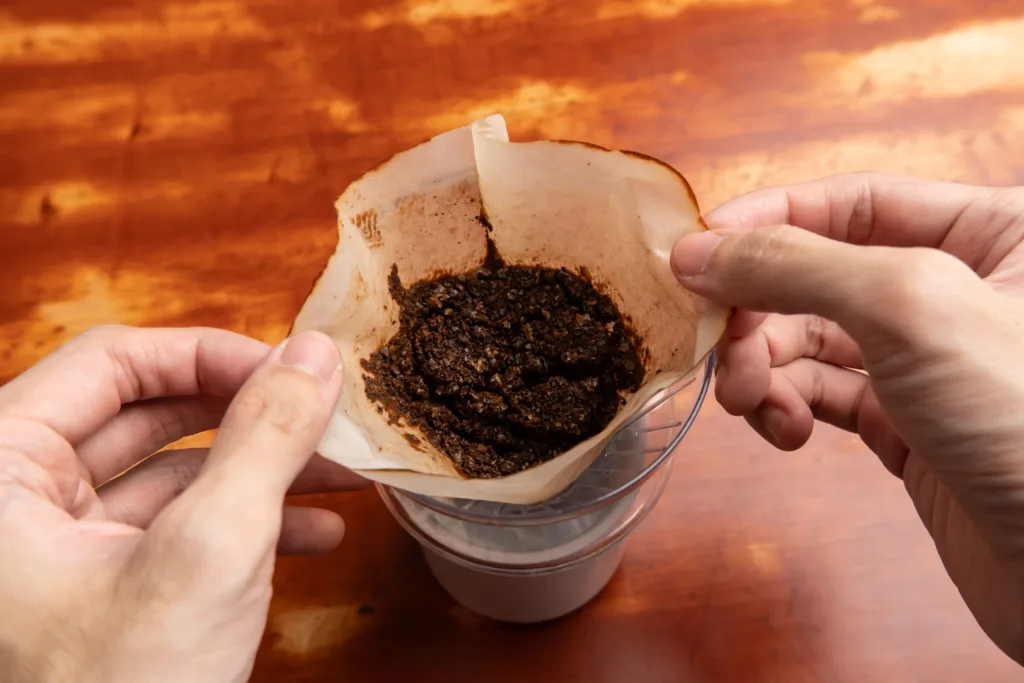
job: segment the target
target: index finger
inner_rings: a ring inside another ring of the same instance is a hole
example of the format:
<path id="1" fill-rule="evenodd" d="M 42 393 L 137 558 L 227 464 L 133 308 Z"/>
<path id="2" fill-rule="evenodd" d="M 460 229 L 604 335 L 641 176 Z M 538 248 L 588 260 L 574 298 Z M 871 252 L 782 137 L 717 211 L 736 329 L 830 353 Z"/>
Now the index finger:
<path id="1" fill-rule="evenodd" d="M 793 185 L 756 190 L 724 204 L 707 214 L 706 221 L 710 229 L 753 228 L 788 224 L 843 242 L 864 245 L 941 248 L 976 268 L 984 255 L 981 246 L 989 244 L 984 225 L 971 226 L 967 209 L 978 200 L 992 195 L 992 188 L 868 173 L 840 175 Z"/>
<path id="2" fill-rule="evenodd" d="M 271 347 L 261 342 L 229 331 L 207 328 L 151 329 L 111 326 L 91 330 L 77 337 L 0 389 L 0 414 L 42 422 L 73 445 L 89 436 L 116 415 L 123 404 L 160 397 L 204 394 L 219 397 L 232 397 L 269 352 Z"/>

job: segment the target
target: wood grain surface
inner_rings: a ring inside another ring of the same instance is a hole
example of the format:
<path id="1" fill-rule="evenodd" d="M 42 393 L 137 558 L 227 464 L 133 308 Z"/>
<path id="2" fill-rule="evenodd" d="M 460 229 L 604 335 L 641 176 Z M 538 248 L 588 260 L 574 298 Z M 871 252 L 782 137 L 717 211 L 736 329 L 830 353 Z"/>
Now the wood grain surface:
<path id="1" fill-rule="evenodd" d="M 0 379 L 9 379 L 79 331 L 100 323 L 221 326 L 274 342 L 281 338 L 336 241 L 332 201 L 351 180 L 388 155 L 495 110 L 505 114 L 514 139 L 571 138 L 644 152 L 668 160 L 688 177 L 705 210 L 750 188 L 868 168 L 988 184 L 1024 183 L 1024 7 L 1019 0 L 41 0 L 3 0 L 0 16 Z M 730 681 L 1011 681 L 1021 673 L 988 642 L 958 598 L 898 481 L 888 476 L 854 437 L 823 427 L 799 453 L 777 454 L 711 402 L 680 449 L 672 481 L 659 506 L 631 539 L 625 564 L 600 598 L 574 616 L 540 627 L 508 627 L 485 621 L 454 605 L 430 578 L 413 542 L 392 522 L 373 492 L 318 499 L 346 515 L 350 533 L 339 552 L 316 559 L 283 559 L 255 681 Z"/>

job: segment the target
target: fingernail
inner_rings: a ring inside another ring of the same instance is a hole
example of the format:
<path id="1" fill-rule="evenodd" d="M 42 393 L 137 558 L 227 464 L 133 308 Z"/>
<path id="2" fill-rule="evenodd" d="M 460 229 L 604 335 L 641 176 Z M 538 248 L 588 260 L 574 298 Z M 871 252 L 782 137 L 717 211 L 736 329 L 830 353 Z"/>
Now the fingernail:
<path id="1" fill-rule="evenodd" d="M 763 423 L 765 428 L 773 438 L 778 445 L 781 441 L 781 439 L 788 417 L 781 409 L 771 406 L 765 408 L 763 416 Z"/>
<path id="2" fill-rule="evenodd" d="M 697 276 L 706 272 L 711 255 L 725 237 L 719 234 L 708 232 L 702 232 L 683 237 L 676 244 L 672 251 L 670 259 L 671 266 L 677 278 L 685 278 Z"/>
<path id="3" fill-rule="evenodd" d="M 313 376 L 325 382 L 331 381 L 340 367 L 340 356 L 336 346 L 329 336 L 317 331 L 305 331 L 287 340 L 280 357 L 280 363 L 285 366 L 293 367 Z"/>

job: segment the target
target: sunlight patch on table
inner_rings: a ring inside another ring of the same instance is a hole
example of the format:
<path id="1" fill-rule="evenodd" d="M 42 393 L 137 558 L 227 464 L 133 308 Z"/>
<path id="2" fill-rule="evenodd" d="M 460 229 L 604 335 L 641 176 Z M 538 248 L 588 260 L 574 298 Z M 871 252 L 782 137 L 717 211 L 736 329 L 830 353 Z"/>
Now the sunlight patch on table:
<path id="1" fill-rule="evenodd" d="M 858 20 L 863 23 L 876 23 L 890 21 L 900 18 L 901 14 L 898 9 L 878 0 L 851 0 L 851 4 L 858 9 Z"/>
<path id="2" fill-rule="evenodd" d="M 0 101 L 0 133 L 16 134 L 28 131 L 57 128 L 65 130 L 74 129 L 89 129 L 97 140 L 123 135 L 126 126 L 130 125 L 136 106 L 137 98 L 129 88 L 100 86 L 96 87 L 32 89 L 27 91 L 6 93 Z"/>
<path id="3" fill-rule="evenodd" d="M 926 129 L 916 133 L 904 131 L 887 131 L 883 133 L 859 133 L 836 139 L 813 140 L 770 151 L 754 151 L 728 155 L 689 156 L 683 164 L 676 164 L 688 179 L 705 212 L 740 194 L 762 187 L 800 182 L 838 173 L 875 171 L 981 184 L 1018 184 L 1023 180 L 1024 164 L 983 165 L 980 160 L 1004 157 L 1007 150 L 1024 149 L 1024 110 L 1013 109 L 1000 115 L 998 124 L 982 130 L 968 128 L 938 131 Z"/>
<path id="4" fill-rule="evenodd" d="M 896 20 L 901 16 L 899 10 L 891 6 L 879 4 L 872 4 L 861 9 L 858 15 L 858 20 L 864 23 L 878 23 Z"/>
<path id="5" fill-rule="evenodd" d="M 138 135 L 145 140 L 159 140 L 206 137 L 225 133 L 230 129 L 231 121 L 229 114 L 225 111 L 192 109 L 170 110 L 147 108 L 138 120 L 139 130 Z"/>
<path id="6" fill-rule="evenodd" d="M 444 103 L 443 111 L 425 119 L 422 124 L 432 131 L 450 130 L 495 113 L 504 115 L 513 134 L 534 131 L 546 139 L 572 139 L 607 142 L 613 135 L 615 112 L 607 103 L 630 102 L 630 116 L 634 126 L 640 124 L 663 113 L 658 99 L 651 96 L 684 83 L 690 78 L 687 72 L 677 71 L 628 82 L 598 85 L 570 82 L 559 83 L 540 80 L 525 81 L 506 93 L 488 98 L 475 97 Z"/>
<path id="7" fill-rule="evenodd" d="M 371 128 L 367 122 L 360 115 L 358 102 L 345 98 L 337 97 L 338 98 L 316 100 L 312 103 L 311 108 L 315 111 L 325 114 L 332 123 L 340 130 L 350 133 L 355 134 L 368 132 Z"/>
<path id="8" fill-rule="evenodd" d="M 747 546 L 747 549 L 752 563 L 761 574 L 766 575 L 773 575 L 778 574 L 781 568 L 781 560 L 778 545 L 773 542 L 765 542 L 763 543 L 753 543 Z"/>
<path id="9" fill-rule="evenodd" d="M 301 282 L 273 280 L 257 284 L 234 269 L 224 273 L 223 263 L 243 261 L 256 273 L 262 263 L 296 261 L 303 265 L 311 259 L 309 252 L 327 252 L 327 244 L 317 246 L 308 229 L 296 226 L 283 232 L 271 247 L 261 240 L 218 240 L 194 247 L 158 248 L 114 267 L 106 254 L 76 256 L 66 249 L 35 254 L 27 265 L 21 257 L 15 267 L 24 274 L 22 284 L 7 292 L 8 305 L 23 312 L 15 319 L 0 321 L 0 377 L 9 377 L 33 364 L 68 339 L 92 327 L 105 324 L 121 324 L 141 326 L 214 326 L 238 332 L 274 345 L 286 337 L 296 310 L 297 292 L 308 286 L 304 277 Z M 302 272 L 302 266 L 284 266 L 287 272 Z M 110 237 L 104 232 L 95 239 L 97 244 Z M 311 279 L 318 268 L 314 265 L 307 276 Z M 198 441 L 190 446 L 209 445 Z M 78 223 L 68 229 L 79 229 Z"/>
<path id="10" fill-rule="evenodd" d="M 638 17 L 656 20 L 671 19 L 690 9 L 710 7 L 719 8 L 742 8 L 789 5 L 794 0 L 611 0 L 598 7 L 597 18 L 601 20 L 613 20 Z"/>
<path id="11" fill-rule="evenodd" d="M 52 186 L 48 192 L 49 199 L 57 213 L 71 214 L 100 205 L 111 203 L 114 199 L 111 194 L 101 191 L 96 186 L 84 181 L 77 182 L 63 183 Z"/>
<path id="12" fill-rule="evenodd" d="M 6 191 L 0 190 L 0 208 L 6 204 L 5 196 L 17 195 L 20 199 L 20 205 L 14 215 L 15 222 L 26 225 L 60 221 L 103 212 L 110 214 L 120 205 L 156 201 L 164 202 L 184 199 L 197 191 L 197 184 L 179 181 L 161 181 L 120 188 L 103 188 L 83 180 L 43 185 L 30 188 L 14 188 Z"/>
<path id="13" fill-rule="evenodd" d="M 122 301 L 122 296 L 115 292 L 113 278 L 102 270 L 89 266 L 82 266 L 75 269 L 72 277 L 70 290 L 66 296 L 60 299 L 39 303 L 33 317 L 45 327 L 61 325 L 75 334 L 100 324 L 134 324 L 136 321 Z"/>
<path id="14" fill-rule="evenodd" d="M 14 215 L 15 222 L 24 225 L 38 224 L 63 216 L 69 216 L 113 205 L 117 196 L 85 180 L 50 184 L 32 189 L 28 191 L 8 190 L 0 193 L 0 207 L 8 203 L 4 199 L 4 195 L 20 197 L 19 205 Z"/>
<path id="15" fill-rule="evenodd" d="M 433 0 L 425 1 L 409 0 L 399 9 L 383 11 L 372 11 L 363 15 L 361 19 L 362 26 L 369 30 L 376 30 L 395 24 L 406 24 L 418 27 L 422 27 L 437 21 L 491 18 L 513 13 L 520 9 L 524 0 Z"/>
<path id="16" fill-rule="evenodd" d="M 596 93 L 584 87 L 572 84 L 553 84 L 543 81 L 530 81 L 505 94 L 489 99 L 472 98 L 447 104 L 442 112 L 429 117 L 425 122 L 426 126 L 435 130 L 446 130 L 456 128 L 495 113 L 503 114 L 511 127 L 516 130 L 535 128 L 543 131 L 546 137 L 568 137 L 559 133 L 575 128 L 573 121 L 574 110 L 582 105 L 594 105 L 597 99 Z"/>
<path id="17" fill-rule="evenodd" d="M 892 43 L 864 53 L 827 52 L 808 55 L 804 63 L 821 77 L 816 96 L 848 99 L 852 105 L 865 107 L 917 99 L 946 99 L 990 92 L 1024 92 L 1024 71 L 1019 67 L 1024 61 L 1024 17 L 974 25 L 917 40 Z"/>
<path id="18" fill-rule="evenodd" d="M 43 88 L 11 93 L 0 102 L 0 133 L 24 133 L 28 131 L 46 131 L 52 134 L 51 143 L 76 144 L 133 140 L 139 138 L 163 140 L 200 137 L 224 133 L 230 126 L 230 116 L 225 109 L 191 107 L 157 85 L 151 84 L 148 90 L 106 86 L 56 89 Z"/>
<path id="19" fill-rule="evenodd" d="M 338 92 L 321 73 L 319 59 L 313 50 L 307 45 L 296 43 L 281 46 L 266 52 L 264 58 L 278 70 L 278 76 L 287 86 L 288 90 L 299 93 L 316 93 L 317 97 L 307 104 L 304 95 L 300 103 L 311 111 L 324 115 L 340 130 L 352 134 L 360 134 L 368 131 L 372 128 L 363 118 L 357 101 Z"/>
<path id="20" fill-rule="evenodd" d="M 157 46 L 170 44 L 195 45 L 203 41 L 258 37 L 267 36 L 266 30 L 253 19 L 242 2 L 208 1 L 165 5 L 160 19 L 131 21 L 93 21 L 86 23 L 39 22 L 23 23 L 10 19 L 0 19 L 0 62 L 29 64 L 34 63 L 69 63 L 101 60 L 120 50 L 141 49 L 148 54 Z"/>
<path id="21" fill-rule="evenodd" d="M 628 617 L 634 615 L 648 613 L 653 609 L 657 609 L 658 605 L 653 603 L 645 591 L 639 590 L 630 582 L 628 568 L 620 568 L 613 583 L 600 594 L 600 599 L 592 601 L 586 608 L 594 616 Z"/>
<path id="22" fill-rule="evenodd" d="M 95 326 L 109 324 L 144 325 L 154 317 L 154 311 L 164 315 L 183 308 L 184 303 L 172 278 L 158 273 L 126 270 L 113 273 L 93 264 L 68 262 L 66 258 L 52 257 L 32 268 L 33 283 L 12 297 L 15 306 L 20 304 L 18 296 L 38 302 L 20 319 L 0 322 L 0 339 L 12 341 L 0 371 L 6 373 L 20 371 L 30 366 L 71 338 Z"/>
<path id="23" fill-rule="evenodd" d="M 361 628 L 357 605 L 338 605 L 336 606 L 314 607 L 292 609 L 275 615 L 270 619 L 269 632 L 274 638 L 273 648 L 280 653 L 292 656 L 304 656 L 320 654 L 342 644 L 354 635 Z"/>
<path id="24" fill-rule="evenodd" d="M 1024 106 L 1019 107 L 1011 107 L 1004 110 L 1001 115 L 1002 128 L 1012 131 L 1024 130 Z"/>

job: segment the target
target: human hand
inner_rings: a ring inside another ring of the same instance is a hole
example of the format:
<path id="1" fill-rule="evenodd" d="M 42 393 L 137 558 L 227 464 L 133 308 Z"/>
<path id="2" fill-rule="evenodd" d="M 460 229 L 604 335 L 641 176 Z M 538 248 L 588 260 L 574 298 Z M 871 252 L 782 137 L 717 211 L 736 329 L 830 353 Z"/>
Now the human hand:
<path id="1" fill-rule="evenodd" d="M 276 547 L 289 554 L 327 551 L 340 543 L 344 523 L 333 511 L 283 505 L 286 494 L 358 488 L 363 479 L 313 454 L 341 392 L 340 359 L 332 341 L 320 333 L 303 333 L 276 348 L 224 331 L 205 329 L 149 330 L 114 327 L 88 331 L 0 389 L 0 679 L 11 682 L 224 682 L 247 681 L 266 622 Z M 152 453 L 182 437 L 219 426 L 212 449 Z"/>
<path id="2" fill-rule="evenodd" d="M 706 217 L 712 232 L 685 237 L 674 249 L 671 265 L 683 284 L 695 292 L 739 309 L 720 345 L 716 396 L 727 412 L 744 416 L 757 432 L 781 449 L 793 450 L 806 443 L 816 419 L 859 434 L 890 471 L 902 478 L 947 570 L 982 628 L 1005 653 L 1024 664 L 1024 188 L 999 189 L 858 174 L 754 192 L 721 206 Z"/>

